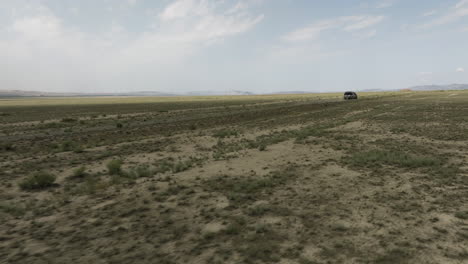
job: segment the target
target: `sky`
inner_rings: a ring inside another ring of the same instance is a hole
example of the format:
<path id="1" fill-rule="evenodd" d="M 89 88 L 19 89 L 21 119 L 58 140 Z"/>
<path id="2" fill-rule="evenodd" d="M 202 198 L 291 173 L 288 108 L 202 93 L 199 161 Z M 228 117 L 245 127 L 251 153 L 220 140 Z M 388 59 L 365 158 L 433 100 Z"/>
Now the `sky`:
<path id="1" fill-rule="evenodd" d="M 195 91 L 229 92 L 235 90 L 263 93 L 283 91 L 302 91 L 317 92 L 374 89 L 401 89 L 416 85 L 468 83 L 468 0 L 266 0 L 0 0 L 0 90 L 19 90 L 61 92 L 120 92 L 153 91 L 180 93 Z"/>

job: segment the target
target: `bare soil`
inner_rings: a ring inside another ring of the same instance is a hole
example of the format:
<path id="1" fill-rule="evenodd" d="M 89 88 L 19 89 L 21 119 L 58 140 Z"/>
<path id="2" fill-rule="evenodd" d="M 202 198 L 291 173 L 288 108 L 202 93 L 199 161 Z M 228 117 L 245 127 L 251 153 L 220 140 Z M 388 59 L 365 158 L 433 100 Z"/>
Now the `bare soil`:
<path id="1" fill-rule="evenodd" d="M 309 98 L 228 100 L 167 103 L 155 102 L 115 104 L 45 105 L 0 106 L 0 263 L 368 263 L 468 263 L 468 91 L 448 92 L 373 94 L 356 101 L 341 101 L 338 97 L 325 99 Z M 19 184 L 39 171 L 56 176 L 54 183 L 33 189 L 20 188 Z M 109 163 L 118 160 L 122 163 L 112 174 Z"/>

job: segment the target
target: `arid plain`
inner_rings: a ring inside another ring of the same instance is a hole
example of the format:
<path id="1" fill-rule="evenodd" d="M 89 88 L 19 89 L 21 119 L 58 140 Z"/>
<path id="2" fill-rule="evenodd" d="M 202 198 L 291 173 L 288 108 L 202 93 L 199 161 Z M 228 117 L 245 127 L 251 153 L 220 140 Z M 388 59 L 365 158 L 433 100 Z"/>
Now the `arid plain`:
<path id="1" fill-rule="evenodd" d="M 0 263 L 353 263 L 468 263 L 468 91 L 365 93 L 356 101 L 344 101 L 341 94 L 284 95 L 219 97 L 115 98 L 44 98 L 0 99 Z"/>

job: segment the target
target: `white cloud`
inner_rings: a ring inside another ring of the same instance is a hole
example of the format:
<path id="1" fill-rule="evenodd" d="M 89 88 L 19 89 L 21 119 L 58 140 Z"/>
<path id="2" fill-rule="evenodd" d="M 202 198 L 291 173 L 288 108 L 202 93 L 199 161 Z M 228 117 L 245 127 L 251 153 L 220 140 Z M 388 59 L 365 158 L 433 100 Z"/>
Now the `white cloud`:
<path id="1" fill-rule="evenodd" d="M 328 29 L 335 27 L 336 27 L 337 23 L 337 21 L 331 20 L 327 21 L 323 21 L 316 23 L 313 24 L 306 27 L 300 28 L 289 33 L 283 36 L 283 40 L 290 42 L 296 42 L 312 40 L 318 38 L 321 32 Z"/>
<path id="2" fill-rule="evenodd" d="M 462 73 L 465 72 L 465 69 L 461 67 L 460 67 L 456 69 L 456 72 Z"/>
<path id="3" fill-rule="evenodd" d="M 249 31 L 263 19 L 263 15 L 251 15 L 248 7 L 233 9 L 239 2 L 234 2 L 230 5 L 218 5 L 216 1 L 202 0 L 178 0 L 164 9 L 157 17 L 154 28 L 150 28 L 142 33 L 129 32 L 118 23 L 113 23 L 106 34 L 92 34 L 75 29 L 63 23 L 62 19 L 43 6 L 32 12 L 21 14 L 21 10 L 11 19 L 4 30 L 0 29 L 0 69 L 6 68 L 9 72 L 8 77 L 13 88 L 22 89 L 40 89 L 45 87 L 49 90 L 82 90 L 88 87 L 113 89 L 113 85 L 121 85 L 120 80 L 130 81 L 137 75 L 129 76 L 133 73 L 155 79 L 170 67 L 176 67 L 194 53 L 201 51 L 209 45 Z M 20 78 L 25 75 L 29 78 Z"/>
<path id="4" fill-rule="evenodd" d="M 362 38 L 372 38 L 377 35 L 377 31 L 376 29 L 372 29 L 372 30 L 360 32 L 354 34 L 354 36 Z"/>
<path id="5" fill-rule="evenodd" d="M 177 0 L 165 8 L 163 12 L 160 14 L 160 18 L 165 21 L 181 18 L 184 18 L 193 15 L 202 16 L 200 15 L 205 15 L 209 13 L 211 8 L 207 1 L 199 0 Z"/>
<path id="6" fill-rule="evenodd" d="M 296 63 L 299 61 L 312 61 L 337 56 L 344 53 L 342 51 L 330 51 L 321 45 L 320 38 L 321 34 L 331 30 L 341 31 L 357 38 L 371 38 L 377 34 L 377 30 L 373 27 L 383 21 L 385 17 L 383 16 L 361 15 L 363 16 L 345 16 L 318 21 L 307 26 L 289 32 L 281 37 L 282 43 L 267 50 L 267 59 L 276 63 Z"/>
<path id="7" fill-rule="evenodd" d="M 358 17 L 351 17 L 351 21 L 356 21 L 349 24 L 344 28 L 347 31 L 354 31 L 364 29 L 375 25 L 383 21 L 385 17 L 383 16 L 362 16 Z"/>
<path id="8" fill-rule="evenodd" d="M 461 0 L 455 5 L 451 7 L 442 15 L 423 25 L 422 28 L 430 28 L 436 26 L 438 26 L 455 22 L 460 19 L 466 16 L 468 16 L 468 0 Z"/>
<path id="9" fill-rule="evenodd" d="M 432 10 L 424 12 L 421 16 L 426 17 L 432 16 L 436 14 L 437 14 L 437 10 Z"/>
<path id="10" fill-rule="evenodd" d="M 395 0 L 384 0 L 377 4 L 376 8 L 380 9 L 387 8 L 388 8 L 394 5 L 395 4 Z"/>
<path id="11" fill-rule="evenodd" d="M 334 19 L 324 20 L 314 23 L 310 25 L 293 31 L 288 33 L 282 37 L 283 40 L 289 42 L 300 42 L 313 40 L 318 38 L 322 32 L 332 29 L 340 29 L 349 32 L 353 32 L 362 30 L 367 29 L 380 23 L 384 20 L 385 16 L 347 16 L 339 17 Z M 369 31 L 362 34 L 356 34 L 361 36 L 366 35 L 370 38 L 376 34 L 376 30 L 374 29 Z"/>
<path id="12" fill-rule="evenodd" d="M 455 8 L 462 8 L 468 6 L 468 0 L 462 0 L 458 2 L 455 6 Z"/>

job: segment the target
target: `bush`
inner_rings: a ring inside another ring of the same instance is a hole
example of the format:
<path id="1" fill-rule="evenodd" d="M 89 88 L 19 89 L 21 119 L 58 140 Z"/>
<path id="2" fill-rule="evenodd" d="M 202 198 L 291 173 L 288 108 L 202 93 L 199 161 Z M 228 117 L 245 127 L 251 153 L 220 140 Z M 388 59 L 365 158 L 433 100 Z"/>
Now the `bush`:
<path id="1" fill-rule="evenodd" d="M 15 149 L 14 145 L 11 143 L 5 143 L 1 145 L 0 146 L 0 150 L 9 151 L 14 151 Z"/>
<path id="2" fill-rule="evenodd" d="M 83 178 L 87 175 L 86 171 L 86 167 L 85 166 L 81 166 L 83 167 L 78 168 L 73 171 L 72 177 L 75 178 Z"/>
<path id="3" fill-rule="evenodd" d="M 151 177 L 154 173 L 154 172 L 149 166 L 145 165 L 141 165 L 139 166 L 134 168 L 128 173 L 131 177 L 132 178 L 146 178 Z"/>
<path id="4" fill-rule="evenodd" d="M 468 211 L 459 211 L 461 212 L 456 212 L 455 214 L 455 218 L 456 217 L 460 219 L 464 219 L 464 220 L 468 219 Z"/>
<path id="5" fill-rule="evenodd" d="M 168 171 L 171 171 L 173 167 L 173 165 L 172 161 L 165 159 L 160 161 L 156 164 L 155 165 L 157 166 L 154 172 L 156 174 L 160 173 L 164 173 Z"/>
<path id="6" fill-rule="evenodd" d="M 77 122 L 79 120 L 72 118 L 64 118 L 60 121 L 62 122 L 67 123 Z"/>
<path id="7" fill-rule="evenodd" d="M 25 206 L 21 206 L 13 204 L 6 204 L 0 203 L 0 213 L 1 211 L 16 217 L 21 216 L 25 214 L 26 210 L 24 207 Z"/>
<path id="8" fill-rule="evenodd" d="M 116 123 L 116 128 L 120 128 L 119 129 L 123 128 L 123 124 L 119 122 L 120 123 Z"/>
<path id="9" fill-rule="evenodd" d="M 224 129 L 222 130 L 216 131 L 213 135 L 213 137 L 222 138 L 228 138 L 232 136 L 237 137 L 239 134 L 239 132 L 235 130 Z"/>
<path id="10" fill-rule="evenodd" d="M 122 171 L 121 167 L 122 165 L 122 161 L 120 160 L 111 160 L 111 161 L 107 163 L 107 165 L 108 171 L 110 175 L 116 175 L 121 173 Z"/>
<path id="11" fill-rule="evenodd" d="M 176 173 L 188 170 L 189 169 L 192 167 L 192 162 L 189 160 L 185 161 L 180 161 L 174 164 L 172 170 L 175 174 Z"/>
<path id="12" fill-rule="evenodd" d="M 43 189 L 48 187 L 53 186 L 54 183 L 56 179 L 56 176 L 52 174 L 44 172 L 39 172 L 23 180 L 19 183 L 19 187 L 24 190 L 34 190 Z"/>
<path id="13" fill-rule="evenodd" d="M 68 140 L 66 141 L 64 141 L 60 146 L 60 150 L 63 152 L 74 151 L 78 153 L 80 153 L 84 151 L 83 148 L 76 143 L 72 141 Z"/>

